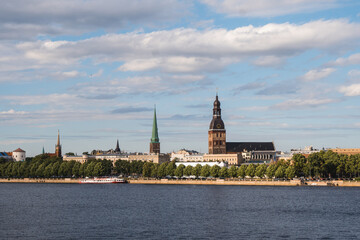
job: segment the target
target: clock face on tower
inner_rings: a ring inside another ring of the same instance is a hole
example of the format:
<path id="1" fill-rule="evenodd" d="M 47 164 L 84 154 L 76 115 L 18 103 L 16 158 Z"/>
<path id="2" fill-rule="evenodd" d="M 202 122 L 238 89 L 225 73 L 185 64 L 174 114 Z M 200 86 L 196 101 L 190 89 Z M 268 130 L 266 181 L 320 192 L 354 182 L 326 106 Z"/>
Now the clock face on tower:
<path id="1" fill-rule="evenodd" d="M 221 124 L 217 124 L 216 127 L 216 128 L 220 129 L 221 128 Z"/>

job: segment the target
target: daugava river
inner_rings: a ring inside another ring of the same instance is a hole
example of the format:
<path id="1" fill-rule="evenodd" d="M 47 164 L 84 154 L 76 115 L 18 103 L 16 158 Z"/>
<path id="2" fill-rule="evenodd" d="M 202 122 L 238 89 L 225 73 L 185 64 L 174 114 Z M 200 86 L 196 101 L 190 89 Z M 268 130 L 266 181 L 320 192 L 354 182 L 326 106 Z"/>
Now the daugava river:
<path id="1" fill-rule="evenodd" d="M 360 188 L 316 187 L 278 187 L 256 186 L 210 186 L 188 185 L 141 185 L 119 184 L 97 185 L 63 184 L 40 184 L 2 183 L 0 187 L 0 239 L 7 239 L 360 239 Z"/>

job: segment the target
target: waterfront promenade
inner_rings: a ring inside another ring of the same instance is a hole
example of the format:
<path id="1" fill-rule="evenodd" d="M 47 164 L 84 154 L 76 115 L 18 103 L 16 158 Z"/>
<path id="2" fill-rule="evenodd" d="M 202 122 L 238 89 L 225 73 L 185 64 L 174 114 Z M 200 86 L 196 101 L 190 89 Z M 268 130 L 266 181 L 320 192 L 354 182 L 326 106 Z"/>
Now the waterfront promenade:
<path id="1" fill-rule="evenodd" d="M 360 187 L 360 182 L 356 181 L 331 180 L 327 181 L 305 181 L 302 184 L 300 180 L 281 181 L 271 180 L 250 180 L 228 179 L 195 180 L 191 179 L 183 179 L 179 180 L 173 179 L 129 179 L 127 183 L 134 184 L 152 184 L 175 185 L 228 185 L 261 186 L 327 186 L 350 187 Z M 75 184 L 79 183 L 80 179 L 72 178 L 9 178 L 1 178 L 0 183 L 70 183 Z"/>

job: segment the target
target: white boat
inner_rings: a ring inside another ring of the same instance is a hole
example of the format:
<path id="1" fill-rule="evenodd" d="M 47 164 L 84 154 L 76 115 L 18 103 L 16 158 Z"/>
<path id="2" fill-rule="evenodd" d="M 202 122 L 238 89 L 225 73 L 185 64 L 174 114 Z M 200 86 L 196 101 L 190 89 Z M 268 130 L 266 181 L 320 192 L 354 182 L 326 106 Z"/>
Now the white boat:
<path id="1" fill-rule="evenodd" d="M 122 179 L 124 178 L 110 177 L 95 177 L 93 178 L 86 178 L 79 181 L 80 184 L 100 184 L 117 183 L 126 183 L 126 180 Z"/>

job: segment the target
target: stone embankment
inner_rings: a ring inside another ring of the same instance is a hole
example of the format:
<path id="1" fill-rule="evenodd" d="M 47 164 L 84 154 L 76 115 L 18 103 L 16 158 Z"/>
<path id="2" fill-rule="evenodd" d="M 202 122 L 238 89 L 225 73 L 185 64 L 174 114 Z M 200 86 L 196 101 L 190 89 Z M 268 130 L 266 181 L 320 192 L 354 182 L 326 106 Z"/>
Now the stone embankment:
<path id="1" fill-rule="evenodd" d="M 351 187 L 360 187 L 360 182 L 352 181 L 334 181 L 336 180 L 328 181 L 310 181 L 302 182 L 299 180 L 282 181 L 264 180 L 256 180 L 222 179 L 193 180 L 187 179 L 188 180 L 180 179 L 182 180 L 168 179 L 129 179 L 127 183 L 134 184 L 156 184 L 179 185 L 232 185 L 255 186 L 328 186 Z M 68 178 L 4 178 L 0 178 L 0 183 L 75 183 L 75 184 L 79 183 L 80 179 Z"/>

